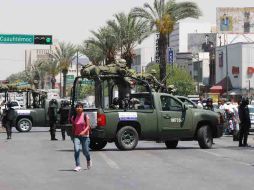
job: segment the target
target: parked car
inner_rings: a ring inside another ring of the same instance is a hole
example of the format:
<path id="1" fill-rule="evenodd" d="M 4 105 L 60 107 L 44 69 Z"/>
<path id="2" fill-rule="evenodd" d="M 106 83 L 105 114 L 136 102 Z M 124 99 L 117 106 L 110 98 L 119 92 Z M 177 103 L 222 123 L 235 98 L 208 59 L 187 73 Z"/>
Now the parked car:
<path id="1" fill-rule="evenodd" d="M 250 117 L 251 122 L 251 126 L 250 131 L 254 132 L 254 105 L 248 105 Z"/>

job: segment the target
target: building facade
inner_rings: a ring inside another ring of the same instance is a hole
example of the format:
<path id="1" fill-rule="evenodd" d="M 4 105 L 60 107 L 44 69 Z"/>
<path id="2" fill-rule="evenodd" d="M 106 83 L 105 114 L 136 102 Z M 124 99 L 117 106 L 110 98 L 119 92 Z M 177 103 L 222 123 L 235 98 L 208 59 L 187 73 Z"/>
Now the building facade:
<path id="1" fill-rule="evenodd" d="M 244 94 L 249 93 L 253 94 L 254 82 L 254 43 L 234 43 L 236 44 L 231 44 L 219 47 L 216 48 L 216 81 L 217 83 L 227 76 L 231 82 L 233 90 L 226 93 L 230 93 L 235 94 L 236 92 L 239 94 Z M 224 89 L 225 92 L 228 89 Z"/>
<path id="2" fill-rule="evenodd" d="M 145 48 L 141 48 L 135 49 L 135 56 L 133 60 L 132 69 L 136 70 L 137 74 L 138 73 L 144 72 L 146 67 L 149 63 L 154 61 L 155 49 L 151 47 L 143 47 Z"/>

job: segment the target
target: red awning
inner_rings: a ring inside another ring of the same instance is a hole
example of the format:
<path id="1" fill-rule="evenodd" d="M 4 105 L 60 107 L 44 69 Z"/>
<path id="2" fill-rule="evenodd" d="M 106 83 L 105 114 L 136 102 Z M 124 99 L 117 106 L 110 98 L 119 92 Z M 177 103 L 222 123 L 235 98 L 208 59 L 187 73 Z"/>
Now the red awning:
<path id="1" fill-rule="evenodd" d="M 211 87 L 210 90 L 223 90 L 223 87 L 220 85 L 215 85 Z"/>
<path id="2" fill-rule="evenodd" d="M 215 85 L 211 87 L 210 90 L 211 93 L 222 93 L 223 91 L 223 87 L 220 85 Z"/>

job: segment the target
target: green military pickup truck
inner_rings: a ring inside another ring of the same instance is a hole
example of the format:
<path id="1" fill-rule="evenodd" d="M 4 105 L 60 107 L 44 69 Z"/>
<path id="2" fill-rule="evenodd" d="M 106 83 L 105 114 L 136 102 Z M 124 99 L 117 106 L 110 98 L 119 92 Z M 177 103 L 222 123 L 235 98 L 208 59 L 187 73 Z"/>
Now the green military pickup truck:
<path id="1" fill-rule="evenodd" d="M 199 109 L 193 109 L 189 108 L 178 99 L 171 95 L 163 93 L 156 93 L 156 92 L 152 94 L 152 104 L 147 106 L 141 106 L 136 109 L 99 109 L 97 117 L 97 125 L 93 130 L 91 139 L 92 143 L 91 149 L 98 149 L 103 148 L 106 144 L 106 142 L 115 142 L 116 146 L 121 150 L 129 150 L 134 149 L 140 140 L 164 141 L 167 148 L 176 148 L 179 140 L 197 140 L 201 148 L 212 148 L 212 138 L 217 138 L 222 136 L 223 126 L 220 121 L 217 113 L 211 111 Z M 145 98 L 149 99 L 149 95 L 142 93 L 138 94 L 134 94 L 135 98 L 145 99 Z"/>
<path id="2" fill-rule="evenodd" d="M 166 148 L 176 148 L 179 140 L 188 141 L 197 140 L 201 148 L 212 148 L 212 139 L 221 137 L 223 130 L 223 124 L 220 119 L 219 114 L 211 111 L 200 109 L 192 109 L 187 106 L 178 98 L 168 93 L 158 92 L 146 81 L 130 76 L 123 75 L 116 72 L 110 73 L 104 70 L 101 74 L 97 69 L 95 76 L 92 69 L 84 68 L 86 70 L 81 70 L 81 77 L 77 77 L 74 82 L 72 100 L 72 107 L 74 107 L 76 102 L 82 100 L 87 95 L 95 97 L 95 107 L 85 109 L 85 112 L 93 116 L 92 120 L 92 131 L 90 148 L 94 150 L 99 150 L 105 147 L 108 142 L 114 142 L 118 149 L 123 150 L 133 150 L 137 145 L 139 140 L 146 140 L 150 141 L 165 142 Z M 84 89 L 94 89 L 84 94 Z M 90 84 L 86 81 L 93 81 Z M 88 85 L 92 85 L 92 87 L 88 88 Z"/>

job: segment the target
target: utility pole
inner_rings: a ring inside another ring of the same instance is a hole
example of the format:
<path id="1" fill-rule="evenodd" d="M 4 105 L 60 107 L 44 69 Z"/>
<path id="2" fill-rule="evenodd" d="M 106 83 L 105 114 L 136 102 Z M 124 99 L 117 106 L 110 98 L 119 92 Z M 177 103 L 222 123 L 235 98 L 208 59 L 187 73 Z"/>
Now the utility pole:
<path id="1" fill-rule="evenodd" d="M 228 47 L 227 46 L 229 45 L 226 44 L 226 88 L 227 100 L 229 95 L 228 90 L 228 81 L 229 83 L 228 79 L 229 75 L 228 77 Z"/>
<path id="2" fill-rule="evenodd" d="M 78 55 L 79 57 L 78 53 L 78 49 L 77 52 L 77 66 L 76 64 L 77 75 L 78 77 L 78 62 L 79 58 Z"/>

